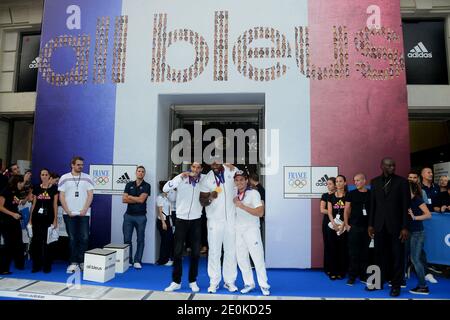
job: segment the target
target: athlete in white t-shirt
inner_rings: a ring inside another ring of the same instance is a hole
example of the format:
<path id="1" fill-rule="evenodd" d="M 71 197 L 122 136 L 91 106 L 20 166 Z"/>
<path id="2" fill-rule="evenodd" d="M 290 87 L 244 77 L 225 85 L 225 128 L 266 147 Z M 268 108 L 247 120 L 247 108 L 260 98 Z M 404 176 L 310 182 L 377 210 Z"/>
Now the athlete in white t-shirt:
<path id="1" fill-rule="evenodd" d="M 64 215 L 68 215 L 67 226 L 70 243 L 71 252 L 70 259 L 71 263 L 67 269 L 67 273 L 73 273 L 79 269 L 83 270 L 84 253 L 87 251 L 89 242 L 89 217 L 92 213 L 90 208 L 93 198 L 93 194 L 94 184 L 90 176 L 82 172 L 84 163 L 84 159 L 80 157 L 74 157 L 71 162 L 72 171 L 62 176 L 59 181 L 58 188 L 60 192 L 60 200 L 64 211 Z"/>
<path id="2" fill-rule="evenodd" d="M 250 264 L 249 253 L 254 263 L 257 275 L 258 283 L 264 296 L 270 294 L 268 281 L 264 259 L 264 252 L 260 230 L 260 219 L 264 214 L 264 207 L 260 195 L 258 191 L 249 187 L 247 175 L 242 171 L 237 171 L 234 176 L 234 180 L 238 190 L 234 201 L 236 208 L 236 252 L 238 265 L 241 271 L 245 285 L 240 293 L 247 293 L 254 289 L 255 286 L 252 269 Z"/>
<path id="3" fill-rule="evenodd" d="M 237 291 L 235 284 L 237 273 L 236 248 L 235 237 L 235 219 L 236 211 L 233 199 L 236 193 L 233 176 L 238 169 L 231 165 L 223 165 L 215 161 L 211 165 L 212 169 L 201 182 L 200 192 L 200 201 L 206 208 L 208 239 L 208 273 L 210 280 L 209 293 L 216 293 L 222 276 L 221 260 L 222 250 L 222 245 L 224 250 L 223 269 L 224 287 L 231 292 Z"/>

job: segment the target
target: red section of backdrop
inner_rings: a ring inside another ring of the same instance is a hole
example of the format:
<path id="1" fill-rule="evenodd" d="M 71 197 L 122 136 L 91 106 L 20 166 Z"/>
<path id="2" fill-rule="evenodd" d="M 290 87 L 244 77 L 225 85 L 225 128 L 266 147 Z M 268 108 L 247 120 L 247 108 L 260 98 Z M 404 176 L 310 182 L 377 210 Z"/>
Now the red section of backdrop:
<path id="1" fill-rule="evenodd" d="M 397 161 L 397 174 L 405 175 L 409 169 L 409 134 L 406 83 L 404 70 L 398 78 L 386 80 L 370 80 L 364 78 L 354 65 L 358 62 L 374 62 L 373 59 L 362 56 L 355 48 L 354 41 L 355 33 L 366 26 L 366 21 L 369 16 L 366 12 L 368 7 L 374 4 L 381 8 L 381 25 L 393 29 L 400 37 L 400 41 L 394 43 L 382 42 L 384 46 L 398 48 L 403 53 L 400 7 L 400 0 L 310 0 L 309 5 L 309 15 L 311 62 L 316 65 L 329 66 L 333 58 L 333 25 L 347 25 L 348 34 L 350 77 L 344 80 L 311 80 L 311 166 L 339 166 L 339 173 L 346 175 L 349 183 L 356 172 L 365 172 L 369 180 L 380 174 L 380 160 L 386 156 L 391 156 Z M 321 229 L 322 216 L 319 211 L 319 200 L 312 200 L 312 267 L 321 267 L 323 263 L 323 247 Z M 373 65 L 387 67 L 389 63 L 385 61 Z"/>

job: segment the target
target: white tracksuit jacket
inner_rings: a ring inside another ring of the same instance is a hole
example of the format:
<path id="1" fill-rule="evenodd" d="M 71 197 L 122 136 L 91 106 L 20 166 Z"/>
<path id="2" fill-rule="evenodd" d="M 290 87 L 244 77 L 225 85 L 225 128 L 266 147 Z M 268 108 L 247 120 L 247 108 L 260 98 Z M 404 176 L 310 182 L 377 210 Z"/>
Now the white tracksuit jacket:
<path id="1" fill-rule="evenodd" d="M 189 177 L 184 177 L 180 174 L 173 179 L 165 184 L 163 188 L 163 192 L 168 192 L 176 188 L 177 189 L 176 196 L 176 218 L 187 220 L 193 220 L 201 218 L 202 212 L 202 207 L 199 200 L 200 194 L 200 184 L 205 175 L 200 176 L 200 182 L 195 185 L 195 187 L 189 183 Z"/>

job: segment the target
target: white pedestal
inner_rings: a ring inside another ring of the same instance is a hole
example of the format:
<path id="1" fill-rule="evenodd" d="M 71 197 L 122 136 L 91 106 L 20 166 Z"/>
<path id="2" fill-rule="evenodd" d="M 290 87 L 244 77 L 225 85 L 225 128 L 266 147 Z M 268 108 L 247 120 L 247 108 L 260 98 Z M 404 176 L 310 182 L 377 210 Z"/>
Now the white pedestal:
<path id="1" fill-rule="evenodd" d="M 99 249 L 94 249 L 85 252 L 83 278 L 83 280 L 98 282 L 103 283 L 109 281 L 115 277 L 115 271 L 116 253 L 115 251 Z"/>
<path id="2" fill-rule="evenodd" d="M 120 245 L 113 244 L 109 244 L 103 248 L 105 249 L 103 250 L 108 250 L 115 251 L 116 253 L 116 259 L 115 272 L 118 273 L 123 273 L 127 271 L 129 267 L 129 262 L 130 248 L 129 244 L 118 244 Z"/>

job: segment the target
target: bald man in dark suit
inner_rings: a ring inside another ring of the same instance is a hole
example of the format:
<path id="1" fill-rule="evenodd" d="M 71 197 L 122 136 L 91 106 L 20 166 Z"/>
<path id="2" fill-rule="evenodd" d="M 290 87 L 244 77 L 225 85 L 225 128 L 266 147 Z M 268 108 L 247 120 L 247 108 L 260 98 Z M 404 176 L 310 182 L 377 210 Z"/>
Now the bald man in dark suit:
<path id="1" fill-rule="evenodd" d="M 410 205 L 410 194 L 408 180 L 395 174 L 395 161 L 391 158 L 384 158 L 381 163 L 382 175 L 373 179 L 371 183 L 371 208 L 369 216 L 369 223 L 368 232 L 370 237 L 374 238 L 375 246 L 376 263 L 381 269 L 381 281 L 382 285 L 387 279 L 387 274 L 388 270 L 392 270 L 392 287 L 390 295 L 396 297 L 400 295 L 400 290 L 404 277 L 404 250 L 405 242 L 408 237 L 408 209 Z"/>

